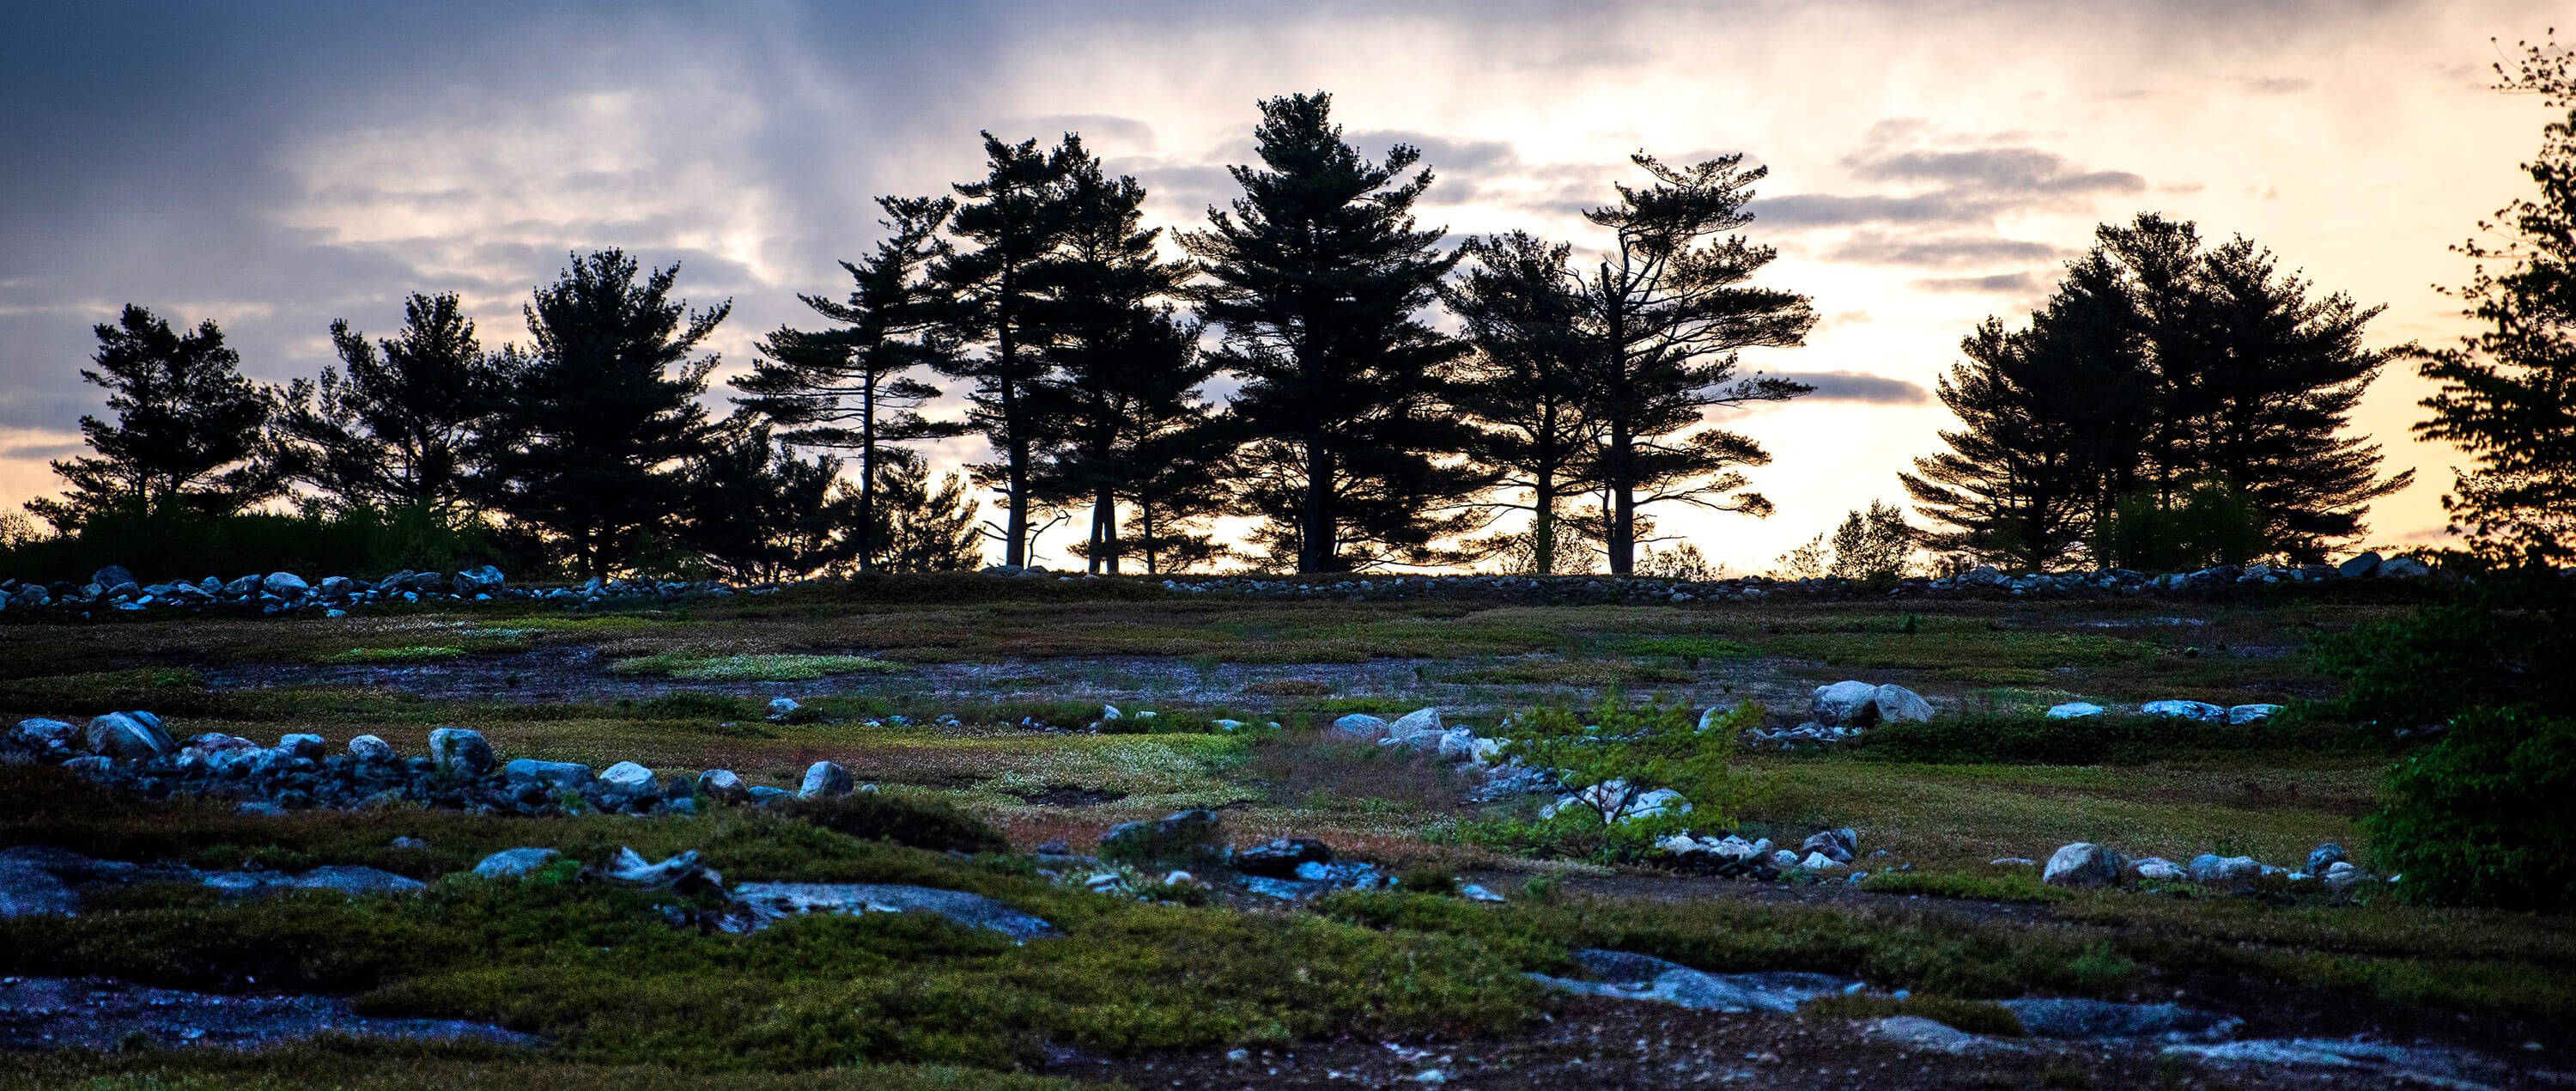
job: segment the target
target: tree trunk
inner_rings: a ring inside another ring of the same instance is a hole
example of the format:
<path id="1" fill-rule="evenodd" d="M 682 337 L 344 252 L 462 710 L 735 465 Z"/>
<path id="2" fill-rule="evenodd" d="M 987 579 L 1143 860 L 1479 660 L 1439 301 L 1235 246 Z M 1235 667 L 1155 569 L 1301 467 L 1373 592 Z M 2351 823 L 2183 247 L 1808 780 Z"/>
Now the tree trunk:
<path id="1" fill-rule="evenodd" d="M 1123 548 L 1118 538 L 1115 498 L 1104 488 L 1095 499 L 1094 521 L 1095 529 L 1095 556 L 1106 551 L 1106 573 L 1113 576 L 1120 574 L 1120 558 Z"/>
<path id="2" fill-rule="evenodd" d="M 1552 474 L 1542 471 L 1534 483 L 1534 506 L 1536 510 L 1533 529 L 1533 565 L 1539 575 L 1555 575 L 1556 489 Z"/>
<path id="3" fill-rule="evenodd" d="M 1617 577 L 1630 575 L 1633 568 L 1634 538 L 1634 508 L 1631 459 L 1633 439 L 1626 421 L 1613 421 L 1609 455 L 1606 475 L 1610 504 L 1607 549 L 1610 572 Z"/>
<path id="4" fill-rule="evenodd" d="M 862 389 L 862 440 L 860 459 L 861 480 L 858 498 L 856 535 L 859 571 L 864 575 L 875 571 L 875 557 L 871 540 L 876 486 L 875 411 L 875 380 L 871 377 Z"/>
<path id="5" fill-rule="evenodd" d="M 1300 528 L 1299 561 L 1301 574 L 1319 574 L 1334 571 L 1337 550 L 1333 541 L 1328 499 L 1331 489 L 1332 466 L 1320 425 L 1309 424 L 1306 437 L 1306 482 Z"/>

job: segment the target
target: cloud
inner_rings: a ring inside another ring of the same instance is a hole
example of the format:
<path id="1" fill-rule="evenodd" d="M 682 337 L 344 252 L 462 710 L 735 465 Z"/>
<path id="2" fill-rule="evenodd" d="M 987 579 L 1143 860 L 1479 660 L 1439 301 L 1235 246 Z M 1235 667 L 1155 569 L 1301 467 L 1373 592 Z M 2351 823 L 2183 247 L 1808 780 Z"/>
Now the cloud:
<path id="1" fill-rule="evenodd" d="M 2306 90 L 2313 86 L 2313 81 L 2301 78 L 2281 77 L 2249 77 L 2238 80 L 2239 84 L 2252 93 L 2275 96 L 2293 94 Z"/>
<path id="2" fill-rule="evenodd" d="M 2061 259 L 2076 256 L 2080 251 L 2041 242 L 2003 238 L 1966 236 L 1933 238 L 1879 233 L 1856 233 L 1823 254 L 1828 260 L 1864 264 L 1939 267 Z"/>
<path id="3" fill-rule="evenodd" d="M 1800 398 L 1799 402 L 1849 402 L 1869 404 L 1917 404 L 1929 401 L 1930 391 L 1919 384 L 1904 380 L 1858 372 L 1837 370 L 1817 372 L 1777 372 L 1770 375 L 1813 386 L 1816 391 Z"/>
<path id="4" fill-rule="evenodd" d="M 0 459 L 21 459 L 40 460 L 65 458 L 77 454 L 86 454 L 89 449 L 85 442 L 64 442 L 60 443 L 39 443 L 19 444 L 0 447 Z"/>
<path id="5" fill-rule="evenodd" d="M 2038 275 L 2027 272 L 1983 276 L 1917 279 L 1909 282 L 1913 286 L 1935 292 L 1973 292 L 2011 294 L 2037 294 L 2046 291 L 2046 284 Z"/>
<path id="6" fill-rule="evenodd" d="M 2148 181 L 2134 171 L 2081 169 L 2059 154 L 2025 144 L 1942 150 L 1918 145 L 1950 142 L 1919 118 L 1893 118 L 1874 123 L 1858 149 L 1840 160 L 1853 179 L 1912 191 L 1849 194 L 1803 193 L 1756 199 L 1747 207 L 1761 223 L 1793 229 L 1815 229 L 1883 224 L 1909 226 L 1988 226 L 2004 214 L 2091 209 L 2097 197 L 2142 192 Z M 1984 245 L 2010 247 L 2012 241 L 1995 239 Z"/>

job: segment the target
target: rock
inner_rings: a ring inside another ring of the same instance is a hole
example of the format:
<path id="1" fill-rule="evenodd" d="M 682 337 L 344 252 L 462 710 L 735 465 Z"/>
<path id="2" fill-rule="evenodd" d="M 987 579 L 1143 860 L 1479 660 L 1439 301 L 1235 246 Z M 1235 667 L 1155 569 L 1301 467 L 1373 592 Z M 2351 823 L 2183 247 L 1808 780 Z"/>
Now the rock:
<path id="1" fill-rule="evenodd" d="M 1773 851 L 1770 855 L 1771 861 L 1776 868 L 1786 869 L 1800 866 L 1801 857 L 1797 853 L 1784 849 Z"/>
<path id="2" fill-rule="evenodd" d="M 35 914 L 73 914 L 79 910 L 79 898 L 70 886 L 50 871 L 17 859 L 0 859 L 0 920 Z"/>
<path id="3" fill-rule="evenodd" d="M 2415 558 L 2402 556 L 2389 558 L 2383 561 L 2372 574 L 2375 578 L 2417 578 L 2429 576 L 2432 570 L 2425 562 Z"/>
<path id="4" fill-rule="evenodd" d="M 2347 893 L 2367 878 L 2367 873 L 2348 861 L 2337 861 L 2326 868 L 2321 878 L 2329 893 L 2339 896 Z"/>
<path id="5" fill-rule="evenodd" d="M 2275 704 L 2246 704 L 2226 708 L 2225 721 L 2232 725 L 2247 725 L 2265 722 L 2283 710 L 2283 706 Z"/>
<path id="6" fill-rule="evenodd" d="M 1835 726 L 1847 724 L 1867 726 L 1861 719 L 1871 707 L 1878 688 L 1866 682 L 1847 680 L 1816 688 L 1811 703 L 1811 719 L 1820 725 Z"/>
<path id="7" fill-rule="evenodd" d="M 2228 718 L 2228 710 L 2224 707 L 2199 701 L 2179 700 L 2158 700 L 2141 705 L 2140 712 L 2145 715 L 2191 719 L 2207 723 L 2225 723 Z"/>
<path id="8" fill-rule="evenodd" d="M 68 722 L 45 718 L 29 718 L 20 720 L 9 734 L 8 741 L 15 746 L 34 751 L 67 750 L 79 732 L 78 728 Z"/>
<path id="9" fill-rule="evenodd" d="M 1821 852 L 1811 852 L 1801 861 L 1799 866 L 1812 870 L 1827 870 L 1843 868 L 1847 864 L 1835 860 Z"/>
<path id="10" fill-rule="evenodd" d="M 755 805 L 767 805 L 795 800 L 797 794 L 788 790 L 762 785 L 749 787 L 746 791 L 746 800 Z"/>
<path id="11" fill-rule="evenodd" d="M 352 594 L 357 585 L 347 577 L 331 576 L 324 579 L 317 589 L 324 598 L 335 599 L 344 598 Z"/>
<path id="12" fill-rule="evenodd" d="M 801 709 L 801 705 L 793 699 L 783 696 L 772 699 L 767 705 L 767 719 L 774 721 L 782 721 Z"/>
<path id="13" fill-rule="evenodd" d="M 458 595 L 470 598 L 477 594 L 497 593 L 504 588 L 506 581 L 504 574 L 496 567 L 488 564 L 479 568 L 456 572 L 454 579 L 454 588 Z"/>
<path id="14" fill-rule="evenodd" d="M 311 869 L 295 877 L 291 882 L 292 888 L 332 890 L 353 896 L 389 894 L 416 894 L 426 889 L 426 883 L 368 866 L 330 865 Z"/>
<path id="15" fill-rule="evenodd" d="M 1576 962 L 1602 980 L 1577 981 L 1533 973 L 1527 975 L 1549 989 L 1576 994 L 1668 1003 L 1695 1010 L 1743 1013 L 1757 1011 L 1791 1014 L 1807 1001 L 1840 993 L 1857 982 L 1821 974 L 1784 972 L 1716 975 L 1652 957 L 1622 952 L 1585 949 L 1574 952 Z"/>
<path id="16" fill-rule="evenodd" d="M 83 734 L 84 747 L 90 752 L 120 760 L 143 760 L 171 753 L 175 748 L 172 740 L 163 728 L 158 717 L 149 712 L 131 711 L 111 713 L 91 719 Z"/>
<path id="17" fill-rule="evenodd" d="M 553 848 L 523 847 L 496 852 L 482 859 L 474 868 L 474 874 L 486 878 L 523 878 L 559 858 L 561 854 Z"/>
<path id="18" fill-rule="evenodd" d="M 1301 881 L 1314 882 L 1322 882 L 1330 879 L 1330 867 L 1320 862 L 1308 861 L 1297 865 L 1293 872 L 1293 877 Z"/>
<path id="19" fill-rule="evenodd" d="M 2249 881 L 2263 874 L 2263 865 L 2249 856 L 2220 858 L 2214 854 L 2203 854 L 2192 859 L 2186 867 L 2192 882 L 2208 886 L 2228 886 Z"/>
<path id="20" fill-rule="evenodd" d="M 280 571 L 269 574 L 260 581 L 260 589 L 279 598 L 291 600 L 302 596 L 310 590 L 310 586 L 301 577 L 289 572 Z"/>
<path id="21" fill-rule="evenodd" d="M 1409 739 L 1425 733 L 1440 733 L 1443 729 L 1437 705 L 1412 711 L 1388 725 L 1387 732 L 1390 736 L 1400 739 Z"/>
<path id="22" fill-rule="evenodd" d="M 469 729 L 442 727 L 432 731 L 429 736 L 429 757 L 438 771 L 452 776 L 479 777 L 489 772 L 498 761 L 493 749 L 481 733 Z"/>
<path id="23" fill-rule="evenodd" d="M 1054 925 L 989 897 L 965 892 L 896 884 L 787 883 L 743 883 L 732 889 L 733 896 L 753 909 L 765 921 L 802 913 L 928 912 L 963 925 L 993 930 L 1021 942 L 1061 935 Z"/>
<path id="24" fill-rule="evenodd" d="M 1995 1001 L 1997 1005 L 2012 1013 L 2029 1036 L 2062 1040 L 2145 1039 L 2171 1043 L 2221 1041 L 2233 1037 L 2243 1024 L 2240 1019 L 2170 1003 L 2127 1003 L 2075 998 L 2032 998 Z"/>
<path id="25" fill-rule="evenodd" d="M 327 753 L 327 742 L 321 735 L 306 733 L 291 733 L 280 736 L 276 749 L 289 757 L 317 761 L 323 760 Z"/>
<path id="26" fill-rule="evenodd" d="M 808 767 L 796 796 L 800 799 L 832 798 L 849 795 L 855 786 L 854 778 L 846 768 L 829 761 L 818 761 Z"/>
<path id="27" fill-rule="evenodd" d="M 2148 857 L 2131 863 L 2130 872 L 2143 881 L 2170 881 L 2188 878 L 2188 873 L 2182 866 L 2159 857 Z"/>
<path id="28" fill-rule="evenodd" d="M 2378 568 L 2382 561 L 2381 555 L 2374 551 L 2367 551 L 2341 563 L 2337 568 L 2338 575 L 2344 578 L 2357 578 L 2369 576 Z"/>
<path id="29" fill-rule="evenodd" d="M 1960 1030 L 1926 1017 L 1900 1015 L 1879 1018 L 1863 1024 L 1862 1033 L 1871 1038 L 1906 1049 L 1953 1055 L 1973 1055 L 1998 1051 L 2016 1052 L 2024 1048 L 2019 1045 Z"/>
<path id="30" fill-rule="evenodd" d="M 648 889 L 723 889 L 721 877 L 715 870 L 702 864 L 695 849 L 680 853 L 657 863 L 649 863 L 631 847 L 622 847 L 607 868 L 598 873 L 601 879 L 617 884 Z"/>
<path id="31" fill-rule="evenodd" d="M 697 789 L 712 799 L 727 803 L 738 803 L 748 798 L 747 789 L 737 774 L 729 770 L 718 769 L 702 771 L 696 782 Z"/>
<path id="32" fill-rule="evenodd" d="M 2101 716 L 2105 711 L 2102 706 L 2086 702 L 2070 702 L 2052 706 L 2045 715 L 2050 719 L 2068 719 Z"/>
<path id="33" fill-rule="evenodd" d="M 111 564 L 96 570 L 89 581 L 103 589 L 112 590 L 124 586 L 138 584 L 137 579 L 129 570 L 120 565 Z"/>
<path id="34" fill-rule="evenodd" d="M 1703 711 L 1697 721 L 1696 732 L 1704 734 L 1712 729 L 1734 710 L 1731 706 L 1711 706 Z"/>
<path id="35" fill-rule="evenodd" d="M 1391 726 L 1387 721 L 1374 716 L 1354 713 L 1340 717 L 1334 723 L 1334 728 L 1344 733 L 1364 737 L 1378 737 L 1388 734 Z"/>
<path id="36" fill-rule="evenodd" d="M 363 763 L 390 762 L 397 757 L 396 751 L 388 742 L 373 734 L 364 734 L 351 739 L 347 745 L 347 751 L 352 758 Z"/>
<path id="37" fill-rule="evenodd" d="M 1193 809 L 1172 814 L 1161 820 L 1129 822 L 1114 827 L 1101 836 L 1099 844 L 1102 857 L 1135 862 L 1189 862 L 1188 857 L 1205 855 L 1214 849 L 1219 820 L 1213 810 Z"/>
<path id="38" fill-rule="evenodd" d="M 1503 897 L 1477 884 L 1467 883 L 1459 886 L 1459 896 L 1467 900 L 1494 903 L 1500 903 L 1506 901 Z"/>
<path id="39" fill-rule="evenodd" d="M 1454 762 L 1474 760 L 1477 756 L 1477 739 L 1470 729 L 1462 727 L 1445 730 L 1438 737 L 1437 754 L 1442 760 Z"/>
<path id="40" fill-rule="evenodd" d="M 1248 726 L 1245 722 L 1231 719 L 1219 718 L 1211 721 L 1211 725 L 1223 731 L 1231 732 L 1240 730 Z"/>
<path id="41" fill-rule="evenodd" d="M 1857 832 L 1849 828 L 1821 831 L 1806 839 L 1801 847 L 1802 852 L 1821 853 L 1836 862 L 1848 864 L 1855 858 L 1857 847 Z"/>
<path id="42" fill-rule="evenodd" d="M 2308 854 L 2306 871 L 2310 874 L 2322 876 L 2335 864 L 2349 861 L 2346 851 L 2339 843 L 2328 842 L 2319 845 Z"/>
<path id="43" fill-rule="evenodd" d="M 1960 585 L 1971 587 L 1993 587 L 2006 582 L 2007 577 L 1992 566 L 1980 566 L 1955 578 Z"/>
<path id="44" fill-rule="evenodd" d="M 1891 684 L 1883 684 L 1874 689 L 1872 701 L 1876 713 L 1875 723 L 1925 722 L 1933 718 L 1934 709 L 1924 698 L 1903 687 Z"/>
<path id="45" fill-rule="evenodd" d="M 1328 845 L 1318 840 L 1278 838 L 1256 847 L 1235 852 L 1233 860 L 1236 868 L 1245 874 L 1284 878 L 1294 877 L 1300 865 L 1310 863 L 1321 865 L 1331 863 L 1334 853 Z"/>
<path id="46" fill-rule="evenodd" d="M 656 785 L 654 772 L 650 769 L 632 761 L 621 761 L 601 772 L 596 779 L 604 789 L 634 796 L 650 795 L 654 790 Z"/>
<path id="47" fill-rule="evenodd" d="M 420 838 L 405 835 L 393 838 L 389 844 L 390 848 L 398 850 L 416 850 L 425 849 L 430 845 L 427 841 Z"/>
<path id="48" fill-rule="evenodd" d="M 511 760 L 503 768 L 506 780 L 513 788 L 536 783 L 555 790 L 578 792 L 590 785 L 593 779 L 589 766 L 576 763 L 546 761 L 524 758 Z"/>
<path id="49" fill-rule="evenodd" d="M 2042 882 L 2049 885 L 2078 888 L 2113 886 L 2119 882 L 2125 861 L 2118 853 L 2093 843 L 2080 842 L 2067 845 L 2056 851 L 2049 860 L 2043 873 Z"/>

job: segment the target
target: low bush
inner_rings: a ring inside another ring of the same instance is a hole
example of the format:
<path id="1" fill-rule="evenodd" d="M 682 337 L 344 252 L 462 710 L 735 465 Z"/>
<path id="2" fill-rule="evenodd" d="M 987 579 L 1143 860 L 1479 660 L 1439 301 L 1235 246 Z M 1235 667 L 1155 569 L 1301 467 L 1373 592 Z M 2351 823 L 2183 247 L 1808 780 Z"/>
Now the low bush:
<path id="1" fill-rule="evenodd" d="M 2436 744 L 2395 764 L 2385 778 L 2383 808 L 2364 819 L 2378 869 L 2403 874 L 2395 889 L 2406 901 L 2564 911 L 2576 893 L 2576 718 L 2547 715 L 2533 707 L 2519 706 L 2463 713 Z"/>
<path id="2" fill-rule="evenodd" d="M 789 815 L 840 834 L 864 840 L 886 841 L 920 849 L 974 853 L 1008 852 L 1008 841 L 994 828 L 948 801 L 900 794 L 875 792 L 797 801 L 788 807 Z"/>

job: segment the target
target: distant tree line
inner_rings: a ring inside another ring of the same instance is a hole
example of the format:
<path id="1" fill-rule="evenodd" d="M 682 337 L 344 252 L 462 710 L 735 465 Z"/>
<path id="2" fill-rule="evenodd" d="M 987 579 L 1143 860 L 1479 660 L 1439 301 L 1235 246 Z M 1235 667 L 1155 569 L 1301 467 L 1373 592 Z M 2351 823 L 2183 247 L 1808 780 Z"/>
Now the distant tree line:
<path id="1" fill-rule="evenodd" d="M 1587 215 L 1613 236 L 1600 260 L 1577 268 L 1571 247 L 1515 232 L 1445 251 L 1412 212 L 1435 178 L 1407 145 L 1372 160 L 1344 139 L 1322 93 L 1262 102 L 1254 164 L 1232 168 L 1244 195 L 1170 242 L 1142 221 L 1143 185 L 1108 173 L 1076 134 L 1051 147 L 985 136 L 986 174 L 940 197 L 880 198 L 886 236 L 865 258 L 845 263 L 848 293 L 800 297 L 821 322 L 770 331 L 721 420 L 705 404 L 717 357 L 701 350 L 732 305 L 694 309 L 674 296 L 678 265 L 648 270 L 619 249 L 579 255 L 523 307 L 529 342 L 486 348 L 454 295 L 413 295 L 396 335 L 376 340 L 334 322 L 340 365 L 281 388 L 248 382 L 212 321 L 184 334 L 139 306 L 103 327 L 90 381 L 107 389 L 115 421 L 83 418 L 93 454 L 56 463 L 72 490 L 29 507 L 66 533 L 135 511 L 221 517 L 289 496 L 330 511 L 408 513 L 583 574 L 698 568 L 740 578 L 974 567 L 993 541 L 1004 564 L 1028 564 L 1045 529 L 1079 519 L 1078 554 L 1093 571 L 1175 572 L 1227 557 L 1311 574 L 1493 560 L 1529 571 L 1636 567 L 1654 506 L 1681 503 L 1763 516 L 1771 509 L 1741 471 L 1769 460 L 1752 439 L 1708 425 L 1707 409 L 1791 398 L 1810 388 L 1739 371 L 1739 348 L 1798 345 L 1816 318 L 1805 296 L 1746 284 L 1774 255 L 1737 234 L 1762 171 L 1731 155 L 1682 169 L 1636 155 L 1649 180 Z M 934 483 L 920 445 L 973 434 L 992 458 Z M 1248 554 L 1216 541 L 1210 523 L 1223 515 L 1254 519 Z M 965 400 L 962 421 L 924 415 L 946 383 Z M 1445 334 L 1429 318 L 1445 304 L 1466 332 Z M 984 521 L 974 487 L 994 493 L 999 518 Z M 1205 392 L 1219 377 L 1236 383 L 1223 406 Z M 1511 512 L 1530 513 L 1527 530 L 1496 531 Z"/>

